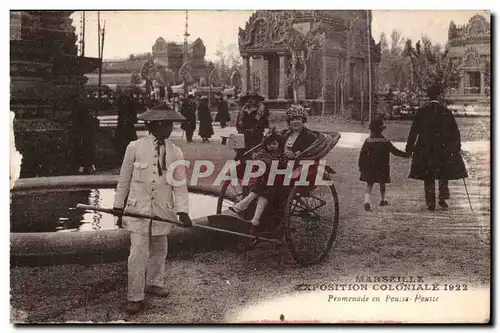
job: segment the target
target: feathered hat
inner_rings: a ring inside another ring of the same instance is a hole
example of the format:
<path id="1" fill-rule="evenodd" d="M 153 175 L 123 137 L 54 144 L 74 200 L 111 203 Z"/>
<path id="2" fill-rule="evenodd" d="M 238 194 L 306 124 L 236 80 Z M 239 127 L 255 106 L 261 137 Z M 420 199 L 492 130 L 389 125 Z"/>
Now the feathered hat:
<path id="1" fill-rule="evenodd" d="M 308 116 L 307 112 L 303 106 L 299 105 L 291 105 L 286 112 L 286 117 L 287 121 L 289 121 L 293 118 L 299 117 L 303 119 L 304 122 L 308 121 L 307 120 L 307 116 Z"/>

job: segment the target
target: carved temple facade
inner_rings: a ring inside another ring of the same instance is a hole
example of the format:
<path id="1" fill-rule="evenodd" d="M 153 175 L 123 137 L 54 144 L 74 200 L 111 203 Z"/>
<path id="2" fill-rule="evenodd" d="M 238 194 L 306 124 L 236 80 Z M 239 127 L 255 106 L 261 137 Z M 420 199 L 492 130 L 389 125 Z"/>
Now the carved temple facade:
<path id="1" fill-rule="evenodd" d="M 10 108 L 15 114 L 14 129 L 16 149 L 23 155 L 21 177 L 29 177 L 71 173 L 75 159 L 82 153 L 73 149 L 72 136 L 72 116 L 77 110 L 86 80 L 84 74 L 94 71 L 100 65 L 100 59 L 78 56 L 77 51 L 75 30 L 70 17 L 73 11 L 10 11 Z"/>
<path id="2" fill-rule="evenodd" d="M 372 78 L 372 96 L 375 96 L 375 88 L 377 84 L 377 66 L 380 61 L 380 46 L 376 45 L 371 35 L 371 12 L 363 10 L 321 10 L 314 13 L 317 18 L 315 23 L 312 11 L 297 11 L 294 28 L 304 33 L 313 28 L 313 24 L 322 24 L 325 29 L 323 45 L 314 51 L 308 67 L 305 85 L 299 88 L 299 99 L 323 101 L 327 113 L 338 113 L 341 105 L 352 105 L 354 109 L 368 108 L 368 39 L 369 37 Z M 244 28 L 239 30 L 239 50 L 243 59 L 242 82 L 242 94 L 252 89 L 265 97 L 267 104 L 283 105 L 291 102 L 293 95 L 292 87 L 286 83 L 290 70 L 290 53 L 285 40 L 287 25 L 286 21 L 291 11 L 277 11 L 259 10 L 252 15 Z"/>
<path id="3" fill-rule="evenodd" d="M 459 66 L 460 72 L 460 81 L 458 86 L 448 98 L 457 103 L 489 103 L 490 99 L 490 80 L 491 68 L 490 64 L 491 52 L 491 34 L 490 23 L 482 15 L 474 15 L 464 26 L 458 26 L 452 21 L 449 26 L 448 37 L 449 49 L 450 55 L 455 63 Z"/>

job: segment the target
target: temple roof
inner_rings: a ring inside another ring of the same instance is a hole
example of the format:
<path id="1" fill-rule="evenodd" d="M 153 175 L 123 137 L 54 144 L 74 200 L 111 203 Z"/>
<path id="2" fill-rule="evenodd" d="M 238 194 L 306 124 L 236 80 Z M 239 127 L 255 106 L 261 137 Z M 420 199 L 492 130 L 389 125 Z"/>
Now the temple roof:
<path id="1" fill-rule="evenodd" d="M 245 25 L 245 29 L 239 29 L 239 48 L 242 53 L 258 50 L 276 50 L 286 51 L 287 25 L 292 19 L 294 23 L 306 23 L 315 20 L 324 24 L 328 27 L 332 27 L 336 30 L 346 29 L 346 23 L 349 19 L 349 15 L 356 11 L 311 10 L 258 10 L 252 14 Z"/>
<path id="2" fill-rule="evenodd" d="M 486 41 L 490 41 L 491 37 L 491 28 L 489 23 L 484 16 L 480 15 L 475 15 L 470 18 L 467 24 L 461 26 L 457 25 L 452 21 L 450 23 L 448 35 L 450 45 L 451 44 L 464 44 L 470 42 L 479 41 L 483 40 Z"/>

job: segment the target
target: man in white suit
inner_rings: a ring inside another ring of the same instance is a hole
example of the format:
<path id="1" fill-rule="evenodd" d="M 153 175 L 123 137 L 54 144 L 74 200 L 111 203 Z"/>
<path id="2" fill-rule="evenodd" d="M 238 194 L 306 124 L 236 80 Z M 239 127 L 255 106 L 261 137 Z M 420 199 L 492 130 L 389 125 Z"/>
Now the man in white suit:
<path id="1" fill-rule="evenodd" d="M 174 121 L 182 121 L 186 119 L 166 104 L 162 104 L 142 114 L 137 118 L 144 120 L 150 134 L 145 137 L 130 143 L 127 147 L 121 169 L 114 201 L 114 208 L 117 213 L 138 213 L 177 221 L 177 217 L 186 226 L 192 226 L 188 213 L 189 209 L 188 193 L 186 184 L 173 186 L 168 180 L 167 173 L 171 173 L 175 180 L 184 180 L 186 176 L 184 167 L 176 167 L 173 171 L 169 169 L 170 164 L 178 160 L 183 160 L 183 155 L 180 149 L 168 139 L 172 131 Z M 123 227 L 130 232 L 131 247 L 128 262 L 128 300 L 126 312 L 133 315 L 143 309 L 144 292 L 163 297 L 167 297 L 170 293 L 163 288 L 164 269 L 167 252 L 167 236 L 173 226 L 172 224 L 145 219 L 125 217 L 123 219 Z"/>

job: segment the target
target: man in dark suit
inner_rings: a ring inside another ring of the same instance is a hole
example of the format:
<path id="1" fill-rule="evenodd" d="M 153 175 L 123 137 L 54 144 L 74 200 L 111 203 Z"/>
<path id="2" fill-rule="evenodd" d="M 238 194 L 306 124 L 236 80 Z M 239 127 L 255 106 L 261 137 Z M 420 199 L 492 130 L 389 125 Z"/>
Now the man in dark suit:
<path id="1" fill-rule="evenodd" d="M 186 121 L 181 124 L 181 128 L 186 132 L 186 138 L 188 143 L 192 143 L 193 135 L 196 128 L 196 107 L 193 94 L 188 94 L 188 99 L 181 98 L 181 104 L 180 111 L 181 115 L 185 117 Z"/>
<path id="2" fill-rule="evenodd" d="M 438 101 L 442 90 L 437 86 L 432 86 L 427 89 L 427 94 L 430 100 L 426 105 L 417 111 L 410 130 L 405 151 L 413 154 L 409 178 L 418 179 L 424 181 L 426 203 L 429 210 L 434 211 L 436 199 L 435 194 L 435 180 L 439 180 L 439 190 L 438 203 L 443 209 L 448 207 L 445 200 L 450 198 L 448 186 L 448 181 L 464 178 L 468 176 L 461 154 L 461 147 L 460 132 L 452 112 Z"/>

